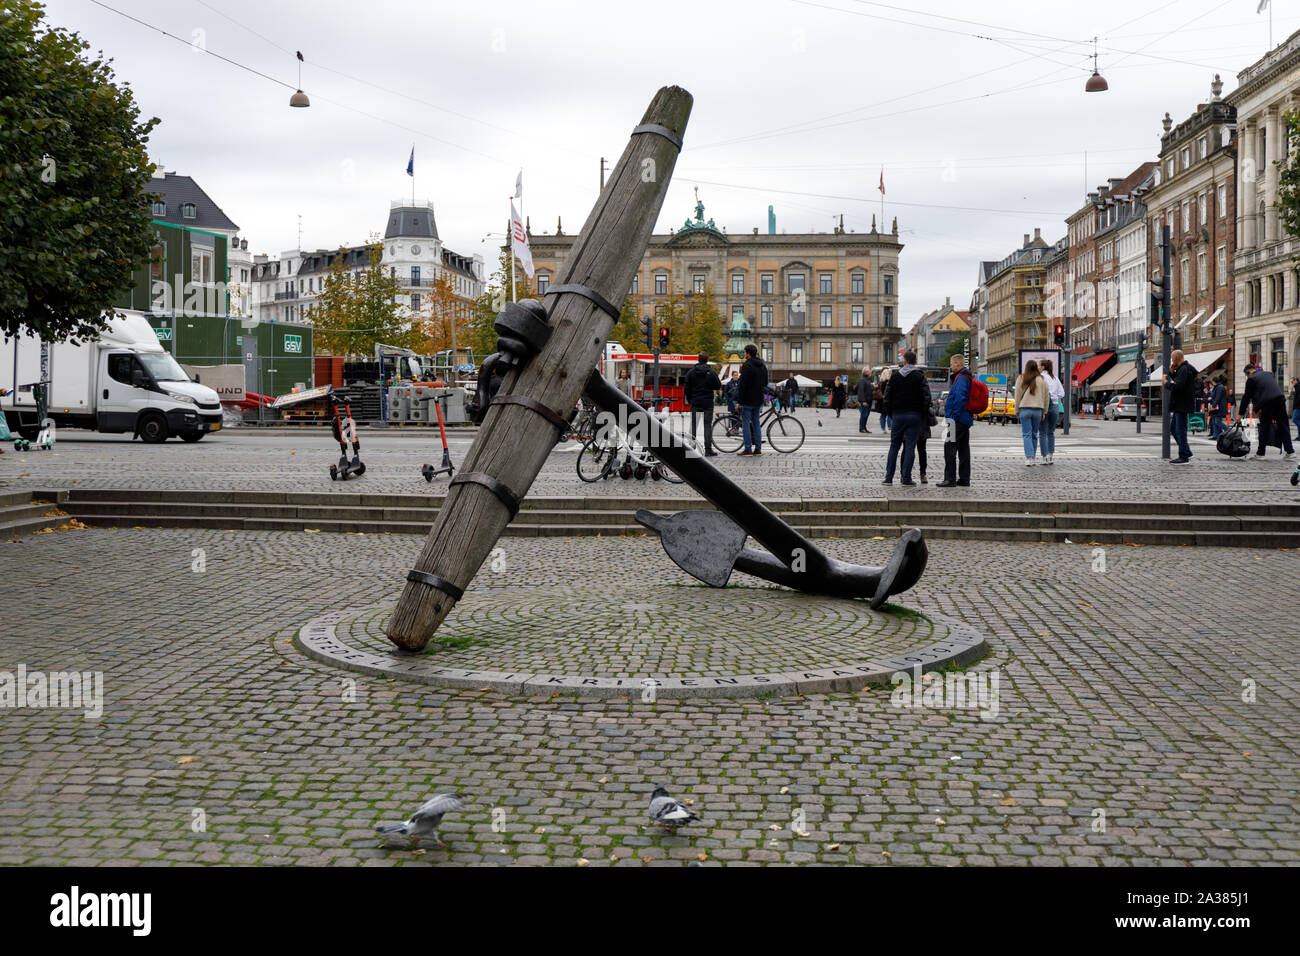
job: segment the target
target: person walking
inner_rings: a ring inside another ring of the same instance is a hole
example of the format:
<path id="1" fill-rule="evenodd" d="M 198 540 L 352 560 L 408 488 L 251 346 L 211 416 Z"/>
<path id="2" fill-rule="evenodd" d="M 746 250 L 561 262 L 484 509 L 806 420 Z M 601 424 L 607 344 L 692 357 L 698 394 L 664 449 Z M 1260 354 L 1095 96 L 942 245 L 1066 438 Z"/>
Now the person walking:
<path id="1" fill-rule="evenodd" d="M 746 360 L 740 371 L 737 396 L 737 403 L 740 409 L 743 444 L 739 456 L 761 455 L 762 437 L 760 427 L 760 415 L 768 382 L 768 369 L 758 356 L 756 346 L 750 344 L 745 347 Z"/>
<path id="2" fill-rule="evenodd" d="M 835 411 L 836 418 L 840 417 L 846 403 L 846 388 L 843 376 L 836 376 L 832 389 L 831 406 Z"/>
<path id="3" fill-rule="evenodd" d="M 683 382 L 683 391 L 690 410 L 691 433 L 693 438 L 698 438 L 697 421 L 703 420 L 705 447 L 705 457 L 716 457 L 712 444 L 712 423 L 715 392 L 723 387 L 718 376 L 711 367 L 706 353 L 700 353 L 697 357 L 697 364 L 686 373 Z"/>
<path id="4" fill-rule="evenodd" d="M 1193 455 L 1187 437 L 1189 416 L 1195 410 L 1197 372 L 1191 363 L 1186 362 L 1182 351 L 1176 348 L 1171 354 L 1170 367 L 1164 378 L 1164 398 L 1170 410 L 1170 434 L 1177 443 L 1179 454 L 1177 458 L 1170 459 L 1171 463 L 1186 464 Z"/>
<path id="5" fill-rule="evenodd" d="M 944 412 L 947 425 L 944 447 L 944 478 L 936 487 L 970 486 L 971 458 L 969 436 L 974 417 L 967 406 L 971 390 L 971 372 L 965 367 L 964 356 L 957 352 L 950 360 L 952 379 L 946 399 Z"/>
<path id="6" fill-rule="evenodd" d="M 739 385 L 739 371 L 733 370 L 728 381 L 723 389 L 723 397 L 728 409 L 730 415 L 737 415 L 737 397 Z"/>
<path id="7" fill-rule="evenodd" d="M 890 443 L 883 484 L 892 485 L 900 449 L 902 450 L 902 485 L 909 486 L 916 484 L 912 479 L 912 470 L 922 426 L 928 423 L 928 414 L 931 404 L 930 390 L 924 375 L 916 365 L 917 357 L 915 352 L 908 350 L 904 355 L 904 364 L 888 379 L 884 397 L 885 415 L 892 420 Z"/>
<path id="8" fill-rule="evenodd" d="M 1226 430 L 1225 420 L 1228 409 L 1228 398 L 1224 376 L 1219 376 L 1214 382 L 1208 400 L 1209 432 L 1209 440 L 1214 440 Z"/>
<path id="9" fill-rule="evenodd" d="M 1253 405 L 1259 417 L 1259 433 L 1256 457 L 1264 457 L 1267 445 L 1277 444 L 1282 448 L 1285 460 L 1292 460 L 1296 458 L 1285 414 L 1286 405 L 1284 393 L 1271 373 L 1254 363 L 1249 363 L 1245 369 L 1247 379 L 1238 410 L 1238 418 L 1244 417 L 1247 406 Z"/>
<path id="10" fill-rule="evenodd" d="M 1022 430 L 1022 435 L 1026 466 L 1035 466 L 1038 446 L 1038 437 L 1044 415 L 1049 403 L 1049 388 L 1039 372 L 1037 361 L 1027 360 L 1023 371 L 1015 383 L 1014 400 Z"/>
<path id="11" fill-rule="evenodd" d="M 789 412 L 793 414 L 798 405 L 799 393 L 799 386 L 797 381 L 793 372 L 790 372 L 787 378 L 783 384 L 787 394 L 787 400 L 789 408 Z"/>
<path id="12" fill-rule="evenodd" d="M 891 374 L 890 368 L 885 368 L 881 372 L 877 381 L 876 395 L 880 414 L 880 427 L 882 431 L 889 431 L 892 424 L 886 404 L 885 394 Z"/>
<path id="13" fill-rule="evenodd" d="M 873 403 L 873 395 L 874 391 L 868 368 L 864 368 L 856 385 L 856 398 L 858 403 L 859 417 L 859 434 L 871 434 L 868 426 Z"/>
<path id="14" fill-rule="evenodd" d="M 1050 359 L 1039 360 L 1039 371 L 1048 388 L 1049 400 L 1040 428 L 1039 439 L 1039 447 L 1043 455 L 1044 465 L 1054 464 L 1055 432 L 1058 421 L 1063 414 L 1063 401 L 1065 393 L 1063 386 L 1053 375 L 1053 366 Z"/>
<path id="15" fill-rule="evenodd" d="M 1288 406 L 1290 413 L 1290 420 L 1296 425 L 1297 431 L 1296 441 L 1300 441 L 1300 377 L 1293 377 L 1291 381 L 1292 390 L 1288 402 Z"/>

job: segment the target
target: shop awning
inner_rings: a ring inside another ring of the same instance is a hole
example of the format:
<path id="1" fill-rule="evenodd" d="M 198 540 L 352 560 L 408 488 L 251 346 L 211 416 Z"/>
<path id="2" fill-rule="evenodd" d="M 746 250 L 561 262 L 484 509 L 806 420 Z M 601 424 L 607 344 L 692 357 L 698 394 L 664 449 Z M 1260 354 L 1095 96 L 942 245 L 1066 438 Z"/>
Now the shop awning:
<path id="1" fill-rule="evenodd" d="M 1132 361 L 1118 364 L 1103 375 L 1097 380 L 1090 384 L 1090 388 L 1093 392 L 1118 390 L 1125 389 L 1130 386 L 1136 377 L 1136 366 Z"/>
<path id="2" fill-rule="evenodd" d="M 1194 353 L 1186 353 L 1184 357 L 1189 362 L 1195 367 L 1198 372 L 1202 372 L 1220 359 L 1227 353 L 1228 349 L 1217 349 Z"/>
<path id="3" fill-rule="evenodd" d="M 1220 306 L 1210 317 L 1205 323 L 1203 327 L 1208 327 L 1216 323 L 1217 319 L 1225 310 L 1226 306 Z"/>
<path id="4" fill-rule="evenodd" d="M 1072 365 L 1071 370 L 1071 377 L 1073 384 L 1077 387 L 1081 385 L 1103 364 L 1113 356 L 1114 352 L 1106 352 L 1091 357 Z"/>

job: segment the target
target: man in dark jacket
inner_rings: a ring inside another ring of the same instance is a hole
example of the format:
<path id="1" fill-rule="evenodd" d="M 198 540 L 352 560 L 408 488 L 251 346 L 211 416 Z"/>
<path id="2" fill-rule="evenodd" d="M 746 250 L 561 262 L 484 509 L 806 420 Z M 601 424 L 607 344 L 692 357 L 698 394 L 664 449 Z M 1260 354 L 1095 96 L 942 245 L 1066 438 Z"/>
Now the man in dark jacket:
<path id="1" fill-rule="evenodd" d="M 872 406 L 874 389 L 869 369 L 864 368 L 856 384 L 856 397 L 859 409 L 859 434 L 871 434 L 868 427 Z"/>
<path id="2" fill-rule="evenodd" d="M 885 413 L 892 422 L 890 445 L 883 484 L 892 485 L 900 447 L 902 448 L 902 484 L 906 486 L 914 485 L 912 474 L 917 442 L 924 426 L 928 425 L 928 416 L 931 404 L 930 390 L 924 375 L 916 365 L 917 354 L 909 350 L 904 355 L 904 364 L 890 376 L 884 395 Z"/>
<path id="3" fill-rule="evenodd" d="M 1195 409 L 1197 372 L 1191 364 L 1185 361 L 1182 351 L 1175 349 L 1171 355 L 1170 367 L 1165 376 L 1164 390 L 1170 413 L 1170 425 L 1171 435 L 1177 443 L 1179 454 L 1177 458 L 1171 459 L 1171 463 L 1188 463 L 1193 454 L 1187 441 L 1188 417 Z"/>
<path id="4" fill-rule="evenodd" d="M 737 397 L 739 385 L 739 372 L 733 369 L 730 378 L 723 387 L 723 397 L 728 409 L 729 414 L 737 414 Z"/>
<path id="5" fill-rule="evenodd" d="M 738 455 L 761 455 L 760 413 L 768 381 L 768 371 L 762 360 L 758 358 L 757 349 L 753 344 L 745 346 L 746 360 L 741 369 L 737 399 L 741 415 L 743 448 Z"/>
<path id="6" fill-rule="evenodd" d="M 971 390 L 971 373 L 964 365 L 963 353 L 956 353 L 951 358 L 950 366 L 953 376 L 945 402 L 945 417 L 948 423 L 944 449 L 945 470 L 943 479 L 936 487 L 970 486 L 971 458 L 969 435 L 974 419 L 967 406 Z"/>
<path id="7" fill-rule="evenodd" d="M 1246 366 L 1245 372 L 1247 379 L 1238 410 L 1238 417 L 1244 417 L 1247 407 L 1253 405 L 1259 417 L 1259 431 L 1257 457 L 1264 457 L 1267 445 L 1278 444 L 1283 450 L 1286 460 L 1294 460 L 1295 454 L 1285 413 L 1285 396 L 1273 375 L 1264 369 L 1252 363 Z"/>
<path id="8" fill-rule="evenodd" d="M 1209 437 L 1212 441 L 1217 438 L 1219 434 L 1226 430 L 1225 425 L 1225 418 L 1228 408 L 1228 400 L 1227 391 L 1222 378 L 1216 379 L 1209 395 Z"/>
<path id="9" fill-rule="evenodd" d="M 716 455 L 712 446 L 711 430 L 715 390 L 722 389 L 722 384 L 718 376 L 709 365 L 707 353 L 699 353 L 697 365 L 688 371 L 684 379 L 684 396 L 690 409 L 691 431 L 693 437 L 698 437 L 697 426 L 697 419 L 702 418 L 704 426 L 705 456 L 712 457 Z"/>
<path id="10" fill-rule="evenodd" d="M 793 372 L 790 372 L 783 385 L 787 395 L 788 411 L 793 414 L 797 406 L 799 395 L 799 386 Z"/>

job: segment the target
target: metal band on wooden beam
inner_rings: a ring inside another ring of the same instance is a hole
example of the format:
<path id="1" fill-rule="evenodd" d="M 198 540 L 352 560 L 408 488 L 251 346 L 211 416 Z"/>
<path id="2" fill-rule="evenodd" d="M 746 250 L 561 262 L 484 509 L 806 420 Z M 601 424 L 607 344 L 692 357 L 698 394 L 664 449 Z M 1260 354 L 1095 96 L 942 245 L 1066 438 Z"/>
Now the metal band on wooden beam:
<path id="1" fill-rule="evenodd" d="M 571 283 L 548 288 L 546 295 L 569 293 L 577 294 L 586 298 L 615 319 L 617 321 L 620 317 L 620 310 L 596 291 L 584 285 Z"/>
<path id="2" fill-rule="evenodd" d="M 664 126 L 656 124 L 642 124 L 633 129 L 631 135 L 647 133 L 657 134 L 668 140 L 680 151 L 682 147 L 682 139 L 672 130 Z"/>
<path id="3" fill-rule="evenodd" d="M 489 404 L 494 405 L 504 405 L 511 404 L 526 408 L 540 415 L 562 432 L 568 429 L 568 421 L 546 405 L 527 396 L 512 394 L 497 394 Z"/>
<path id="4" fill-rule="evenodd" d="M 412 569 L 408 571 L 407 580 L 422 583 L 444 592 L 458 602 L 463 598 L 464 591 L 445 579 L 433 574 Z"/>
<path id="5" fill-rule="evenodd" d="M 506 506 L 510 513 L 512 519 L 518 512 L 520 505 L 520 498 L 501 482 L 491 475 L 481 472 L 464 472 L 451 479 L 448 485 L 467 484 L 478 484 L 488 489 Z"/>

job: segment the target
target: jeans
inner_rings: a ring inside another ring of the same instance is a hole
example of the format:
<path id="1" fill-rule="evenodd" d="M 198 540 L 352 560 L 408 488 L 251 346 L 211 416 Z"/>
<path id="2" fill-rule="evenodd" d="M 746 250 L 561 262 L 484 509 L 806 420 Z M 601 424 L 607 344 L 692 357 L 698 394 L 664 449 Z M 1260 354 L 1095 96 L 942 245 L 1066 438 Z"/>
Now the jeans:
<path id="1" fill-rule="evenodd" d="M 1054 455 L 1055 442 L 1055 430 L 1058 418 L 1055 402 L 1052 402 L 1043 418 L 1040 426 L 1039 441 L 1039 446 L 1044 456 Z"/>
<path id="2" fill-rule="evenodd" d="M 740 409 L 742 429 L 743 450 L 761 451 L 762 438 L 760 427 L 760 420 L 761 406 L 757 405 L 749 406 L 744 404 Z"/>
<path id="3" fill-rule="evenodd" d="M 1291 419 L 1296 426 L 1297 430 L 1297 437 L 1300 438 L 1300 407 L 1297 407 L 1293 413 Z"/>
<path id="4" fill-rule="evenodd" d="M 1024 408 L 1017 411 L 1022 430 L 1022 434 L 1025 457 L 1029 459 L 1035 458 L 1038 442 L 1038 434 L 1041 427 L 1043 416 L 1043 410 L 1039 408 Z"/>
<path id="5" fill-rule="evenodd" d="M 892 420 L 883 410 L 880 414 L 880 430 L 889 430 L 891 427 Z"/>
<path id="6" fill-rule="evenodd" d="M 697 425 L 697 417 L 703 421 L 705 450 L 707 455 L 713 452 L 712 441 L 712 408 L 698 408 L 692 407 L 690 411 L 691 433 L 693 438 L 698 438 Z"/>
<path id="7" fill-rule="evenodd" d="M 969 484 L 971 468 L 971 457 L 969 439 L 971 426 L 954 422 L 954 435 L 950 435 L 951 440 L 944 442 L 944 456 L 945 464 L 943 482 L 948 483 Z"/>
<path id="8" fill-rule="evenodd" d="M 1212 411 L 1209 416 L 1209 437 L 1211 440 L 1215 439 L 1226 430 L 1224 413 Z"/>
<path id="9" fill-rule="evenodd" d="M 867 430 L 870 416 L 870 407 L 866 404 L 859 405 L 859 432 Z"/>
<path id="10" fill-rule="evenodd" d="M 885 481 L 892 482 L 896 467 L 900 446 L 902 450 L 902 480 L 909 483 L 912 479 L 912 470 L 915 457 L 917 443 L 922 426 L 921 414 L 913 412 L 904 412 L 893 416 L 890 442 L 885 475 Z"/>
<path id="11" fill-rule="evenodd" d="M 1178 457 L 1185 460 L 1190 458 L 1192 454 L 1187 438 L 1188 432 L 1188 413 L 1170 411 L 1170 424 L 1171 436 L 1178 445 Z"/>

